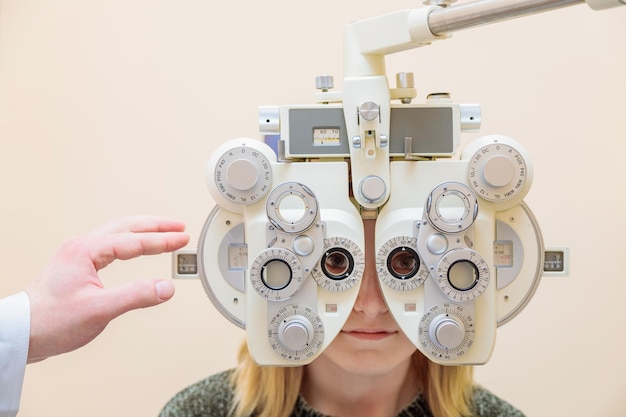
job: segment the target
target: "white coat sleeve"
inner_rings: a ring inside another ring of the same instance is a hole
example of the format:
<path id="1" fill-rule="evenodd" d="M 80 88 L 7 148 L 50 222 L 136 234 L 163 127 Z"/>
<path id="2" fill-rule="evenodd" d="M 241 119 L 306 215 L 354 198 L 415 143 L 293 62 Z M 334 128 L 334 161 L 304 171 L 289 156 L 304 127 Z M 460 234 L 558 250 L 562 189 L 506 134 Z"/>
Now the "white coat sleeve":
<path id="1" fill-rule="evenodd" d="M 0 417 L 15 417 L 19 408 L 21 394 L 28 354 L 30 330 L 30 306 L 29 299 L 26 293 L 23 292 L 0 300 Z"/>

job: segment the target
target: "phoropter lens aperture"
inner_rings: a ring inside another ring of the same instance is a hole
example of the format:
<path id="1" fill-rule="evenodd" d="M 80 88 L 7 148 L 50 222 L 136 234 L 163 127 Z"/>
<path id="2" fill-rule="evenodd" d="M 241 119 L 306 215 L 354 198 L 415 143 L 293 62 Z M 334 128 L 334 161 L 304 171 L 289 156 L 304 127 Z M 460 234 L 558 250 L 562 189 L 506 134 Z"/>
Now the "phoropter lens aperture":
<path id="1" fill-rule="evenodd" d="M 287 287 L 291 281 L 292 277 L 290 265 L 281 259 L 271 259 L 262 267 L 261 277 L 263 284 L 270 289 L 275 290 L 281 290 Z"/>
<path id="2" fill-rule="evenodd" d="M 448 270 L 448 279 L 453 288 L 460 291 L 468 291 L 475 287 L 479 279 L 479 272 L 475 264 L 468 260 L 460 260 L 453 263 Z"/>
<path id="3" fill-rule="evenodd" d="M 354 260 L 350 252 L 343 248 L 339 248 L 331 248 L 324 253 L 320 263 L 323 273 L 329 278 L 335 280 L 342 280 L 348 277 L 352 274 L 354 267 Z"/>
<path id="4" fill-rule="evenodd" d="M 417 253 L 412 248 L 406 247 L 398 247 L 392 250 L 387 259 L 387 266 L 390 273 L 396 278 L 403 280 L 409 279 L 416 275 L 420 266 L 420 261 Z"/>

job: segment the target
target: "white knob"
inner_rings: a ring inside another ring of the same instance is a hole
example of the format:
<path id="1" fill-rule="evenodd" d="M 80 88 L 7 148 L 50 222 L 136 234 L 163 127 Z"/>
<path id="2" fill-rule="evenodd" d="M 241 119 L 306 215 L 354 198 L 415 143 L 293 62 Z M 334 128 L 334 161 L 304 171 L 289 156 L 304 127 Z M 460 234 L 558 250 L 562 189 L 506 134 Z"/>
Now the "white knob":
<path id="1" fill-rule="evenodd" d="M 228 183 L 237 190 L 244 191 L 252 189 L 257 184 L 257 169 L 253 162 L 247 159 L 237 159 L 229 165 L 226 172 Z"/>
<path id="2" fill-rule="evenodd" d="M 502 155 L 497 155 L 488 159 L 483 168 L 483 177 L 487 184 L 491 185 L 493 187 L 503 187 L 511 182 L 515 175 L 515 167 L 510 159 Z"/>
<path id="3" fill-rule="evenodd" d="M 211 156 L 207 164 L 206 175 L 210 194 L 219 206 L 235 213 L 243 213 L 244 207 L 262 200 L 263 196 L 271 190 L 272 174 L 272 164 L 276 162 L 276 156 L 271 148 L 263 142 L 254 139 L 241 138 L 231 140 L 219 146 Z"/>
<path id="4" fill-rule="evenodd" d="M 386 191 L 386 186 L 384 181 L 380 176 L 371 175 L 366 177 L 361 181 L 359 189 L 362 196 L 367 200 L 372 203 L 376 203 L 384 198 Z"/>
<path id="5" fill-rule="evenodd" d="M 463 152 L 462 159 L 469 160 L 468 171 L 468 178 L 469 184 L 480 198 L 496 203 L 496 211 L 504 211 L 519 204 L 523 199 L 529 190 L 532 182 L 533 172 L 531 163 L 527 153 L 519 143 L 510 138 L 500 135 L 489 135 L 477 139 L 469 144 Z"/>
<path id="6" fill-rule="evenodd" d="M 427 247 L 430 253 L 437 255 L 441 255 L 447 251 L 448 247 L 448 241 L 445 235 L 440 233 L 434 233 L 427 238 Z"/>

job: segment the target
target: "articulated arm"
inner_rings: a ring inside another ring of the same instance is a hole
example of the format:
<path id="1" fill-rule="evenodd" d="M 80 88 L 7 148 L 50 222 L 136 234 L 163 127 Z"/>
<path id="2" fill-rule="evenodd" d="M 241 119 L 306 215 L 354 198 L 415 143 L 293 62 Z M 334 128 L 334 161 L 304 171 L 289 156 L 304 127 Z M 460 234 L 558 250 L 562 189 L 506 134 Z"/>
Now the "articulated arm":
<path id="1" fill-rule="evenodd" d="M 410 10 L 405 10 L 348 24 L 345 33 L 344 70 L 344 90 L 340 97 L 335 94 L 330 101 L 342 100 L 348 137 L 351 142 L 350 149 L 354 195 L 361 206 L 367 209 L 375 209 L 383 205 L 389 196 L 389 155 L 388 146 L 391 96 L 385 70 L 385 56 L 394 53 L 427 45 L 436 40 L 448 38 L 455 31 L 586 2 L 583 0 L 481 0 L 452 7 L 431 6 Z M 590 7 L 597 10 L 624 5 L 625 0 L 585 0 Z"/>

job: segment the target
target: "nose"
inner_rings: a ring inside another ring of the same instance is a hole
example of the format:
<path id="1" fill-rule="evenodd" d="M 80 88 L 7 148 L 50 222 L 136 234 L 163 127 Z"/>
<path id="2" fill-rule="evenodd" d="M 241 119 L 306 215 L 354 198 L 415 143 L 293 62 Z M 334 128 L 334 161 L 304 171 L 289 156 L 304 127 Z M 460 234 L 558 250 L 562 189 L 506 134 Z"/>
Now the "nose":
<path id="1" fill-rule="evenodd" d="M 387 313 L 388 309 L 380 288 L 374 264 L 374 269 L 366 268 L 354 307 L 355 311 L 363 314 L 369 318 L 375 318 L 383 314 Z M 368 274 L 368 269 L 370 270 Z"/>
<path id="2" fill-rule="evenodd" d="M 365 315 L 369 318 L 374 318 L 380 315 L 387 313 L 388 309 L 381 290 L 379 281 L 377 276 L 374 243 L 375 220 L 364 220 L 365 244 L 365 269 L 358 295 L 354 306 L 354 310 Z"/>

